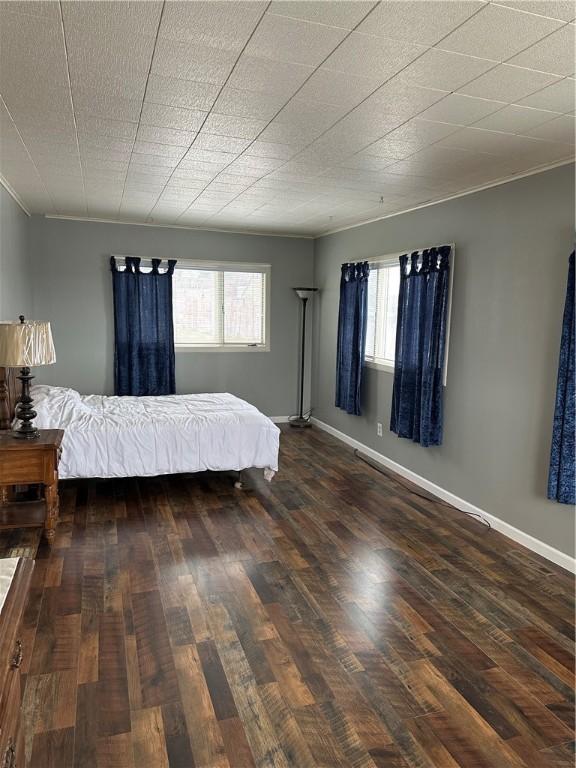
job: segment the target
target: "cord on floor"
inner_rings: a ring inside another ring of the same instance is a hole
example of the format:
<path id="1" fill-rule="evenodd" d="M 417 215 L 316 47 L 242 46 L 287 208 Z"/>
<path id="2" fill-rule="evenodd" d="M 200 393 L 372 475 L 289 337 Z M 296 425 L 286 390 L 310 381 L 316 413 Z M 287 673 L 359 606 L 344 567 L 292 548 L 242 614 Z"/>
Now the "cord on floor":
<path id="1" fill-rule="evenodd" d="M 400 485 L 413 495 L 422 499 L 453 509 L 457 509 L 452 505 L 442 500 L 435 497 L 425 495 L 416 491 L 407 484 L 402 481 L 397 474 L 388 471 L 378 465 L 374 464 L 361 454 L 358 449 L 354 449 L 354 456 L 381 474 L 389 478 Z M 487 527 L 488 532 L 492 527 L 490 522 L 480 514 L 476 513 L 459 510 L 464 514 L 477 520 Z"/>

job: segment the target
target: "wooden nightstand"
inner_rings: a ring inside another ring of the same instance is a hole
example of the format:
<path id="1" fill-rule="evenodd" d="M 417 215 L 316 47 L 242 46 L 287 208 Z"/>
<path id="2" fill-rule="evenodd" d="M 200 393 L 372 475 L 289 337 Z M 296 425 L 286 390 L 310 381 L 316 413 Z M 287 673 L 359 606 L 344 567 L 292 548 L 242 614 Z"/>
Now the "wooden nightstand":
<path id="1" fill-rule="evenodd" d="M 0 528 L 14 528 L 39 526 L 43 525 L 46 537 L 50 542 L 54 536 L 58 518 L 59 501 L 58 492 L 58 464 L 62 439 L 64 434 L 64 430 L 40 430 L 40 437 L 35 440 L 24 440 L 15 438 L 11 432 L 0 432 Z M 39 501 L 10 501 L 8 486 L 42 484 L 44 488 L 44 498 Z"/>

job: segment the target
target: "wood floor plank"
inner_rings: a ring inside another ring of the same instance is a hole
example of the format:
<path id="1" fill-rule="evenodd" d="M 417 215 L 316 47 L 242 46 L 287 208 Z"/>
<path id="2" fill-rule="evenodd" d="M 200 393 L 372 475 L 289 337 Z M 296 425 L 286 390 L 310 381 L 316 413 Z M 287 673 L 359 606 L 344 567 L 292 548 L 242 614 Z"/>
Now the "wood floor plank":
<path id="1" fill-rule="evenodd" d="M 161 707 L 152 707 L 138 710 L 132 714 L 132 738 L 134 762 L 138 768 L 169 768 L 169 763 L 165 738 Z"/>
<path id="2" fill-rule="evenodd" d="M 271 485 L 263 480 L 261 471 L 249 471 L 246 491 L 235 490 L 229 472 L 136 479 L 69 481 L 61 484 L 62 516 L 52 548 L 41 542 L 24 617 L 24 707 L 28 768 L 422 768 L 566 768 L 574 764 L 574 579 L 566 572 L 444 504 L 413 494 L 405 480 L 378 473 L 332 437 L 315 429 L 298 432 L 285 427 L 281 441 L 281 469 Z M 30 546 L 29 532 L 14 532 L 12 538 Z"/>

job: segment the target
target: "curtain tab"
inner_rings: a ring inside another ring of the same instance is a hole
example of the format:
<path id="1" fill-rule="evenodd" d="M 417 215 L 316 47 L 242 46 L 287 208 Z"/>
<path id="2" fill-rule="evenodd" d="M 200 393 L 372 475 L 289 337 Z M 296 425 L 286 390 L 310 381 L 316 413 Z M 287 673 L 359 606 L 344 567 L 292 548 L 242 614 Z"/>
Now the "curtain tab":
<path id="1" fill-rule="evenodd" d="M 452 250 L 450 245 L 444 245 L 436 249 L 439 255 L 438 264 L 439 271 L 445 271 L 449 268 L 450 264 L 450 255 Z"/>
<path id="2" fill-rule="evenodd" d="M 177 264 L 177 260 L 173 259 L 169 259 L 168 262 L 167 275 L 172 275 L 174 271 L 175 265 Z"/>
<path id="3" fill-rule="evenodd" d="M 152 265 L 151 273 L 156 275 L 159 274 L 159 267 L 162 259 L 154 258 L 152 259 L 151 260 L 151 267 Z"/>
<path id="4" fill-rule="evenodd" d="M 125 272 L 134 273 L 140 273 L 140 263 L 141 259 L 138 257 L 125 257 Z"/>
<path id="5" fill-rule="evenodd" d="M 410 276 L 418 274 L 418 264 L 419 252 L 414 250 L 411 255 L 411 266 L 410 270 L 409 275 Z"/>
<path id="6" fill-rule="evenodd" d="M 110 267 L 112 272 L 114 272 L 118 271 L 117 268 L 116 260 L 114 256 L 111 256 L 110 259 Z"/>
<path id="7" fill-rule="evenodd" d="M 399 257 L 399 258 L 401 278 L 403 278 L 407 277 L 407 273 L 408 255 L 404 254 Z"/>
<path id="8" fill-rule="evenodd" d="M 436 263 L 435 254 L 435 249 L 427 249 L 422 252 L 422 257 L 420 271 L 421 274 L 426 274 L 430 272 L 435 270 Z"/>

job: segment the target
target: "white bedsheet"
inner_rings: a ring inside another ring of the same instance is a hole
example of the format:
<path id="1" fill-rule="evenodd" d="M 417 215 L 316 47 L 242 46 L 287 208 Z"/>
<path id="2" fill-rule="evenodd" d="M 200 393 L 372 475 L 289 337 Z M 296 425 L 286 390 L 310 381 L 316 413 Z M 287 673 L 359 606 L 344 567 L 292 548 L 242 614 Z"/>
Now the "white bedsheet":
<path id="1" fill-rule="evenodd" d="M 71 389 L 38 385 L 31 390 L 37 417 L 34 422 L 38 428 L 60 428 L 65 430 L 59 472 L 60 478 L 117 477 L 146 476 L 209 470 L 224 471 L 257 467 L 272 471 L 266 473 L 269 479 L 278 468 L 279 429 L 273 422 L 248 403 L 228 393 L 218 393 L 153 397 L 114 397 L 94 395 L 83 396 Z"/>

